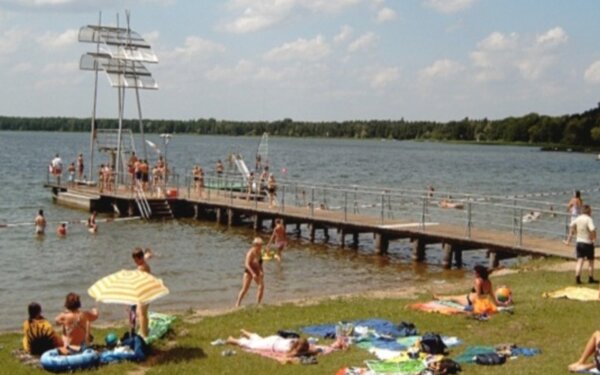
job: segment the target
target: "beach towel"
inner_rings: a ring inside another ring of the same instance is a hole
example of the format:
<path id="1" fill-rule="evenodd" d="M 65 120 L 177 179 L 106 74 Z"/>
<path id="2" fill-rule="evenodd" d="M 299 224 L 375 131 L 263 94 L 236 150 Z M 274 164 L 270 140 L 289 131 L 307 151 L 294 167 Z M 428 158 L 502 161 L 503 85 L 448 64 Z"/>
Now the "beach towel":
<path id="1" fill-rule="evenodd" d="M 145 343 L 149 344 L 163 337 L 167 333 L 176 317 L 170 315 L 153 312 L 149 312 L 149 333 Z"/>
<path id="2" fill-rule="evenodd" d="M 495 348 L 488 346 L 470 346 L 462 353 L 453 359 L 457 362 L 462 364 L 465 363 L 475 363 L 474 357 L 479 354 L 495 353 Z"/>
<path id="3" fill-rule="evenodd" d="M 364 362 L 370 370 L 377 374 L 397 374 L 416 375 L 426 369 L 426 366 L 422 360 L 412 360 L 400 362 L 379 361 L 373 360 L 368 360 Z"/>
<path id="4" fill-rule="evenodd" d="M 574 287 L 570 286 L 553 292 L 548 292 L 543 294 L 543 297 L 550 298 L 564 298 L 581 301 L 595 301 L 599 300 L 598 295 L 598 290 L 585 287 Z"/>
<path id="5" fill-rule="evenodd" d="M 344 367 L 337 371 L 335 375 L 376 375 L 375 373 L 367 368 L 357 367 Z"/>
<path id="6" fill-rule="evenodd" d="M 410 304 L 409 308 L 421 311 L 432 313 L 439 313 L 445 315 L 454 315 L 459 314 L 468 313 L 464 308 L 464 306 L 455 302 L 449 301 L 434 300 L 426 302 Z"/>
<path id="7" fill-rule="evenodd" d="M 406 330 L 398 328 L 398 326 L 392 322 L 382 319 L 366 319 L 362 320 L 358 320 L 347 322 L 352 324 L 356 327 L 366 327 L 370 330 L 374 331 L 379 335 L 385 335 L 393 338 L 405 336 L 406 334 Z M 336 324 L 323 324 L 319 325 L 309 326 L 301 328 L 302 332 L 308 335 L 329 338 L 334 338 L 336 331 Z"/>

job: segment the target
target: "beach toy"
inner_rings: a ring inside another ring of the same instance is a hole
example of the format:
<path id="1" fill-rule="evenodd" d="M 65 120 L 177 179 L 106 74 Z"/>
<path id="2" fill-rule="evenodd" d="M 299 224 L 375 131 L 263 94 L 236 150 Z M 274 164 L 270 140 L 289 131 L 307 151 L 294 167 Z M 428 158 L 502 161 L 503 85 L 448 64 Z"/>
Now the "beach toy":
<path id="1" fill-rule="evenodd" d="M 507 287 L 505 286 L 501 286 L 503 287 L 499 287 L 496 291 L 496 297 L 497 301 L 502 302 L 509 302 L 512 298 L 512 294 L 511 290 Z"/>
<path id="2" fill-rule="evenodd" d="M 45 370 L 52 372 L 62 372 L 73 371 L 81 369 L 86 369 L 98 366 L 99 358 L 98 353 L 92 349 L 86 349 L 82 352 L 68 355 L 61 355 L 57 349 L 52 349 L 43 354 L 40 359 L 40 363 Z"/>
<path id="3" fill-rule="evenodd" d="M 109 332 L 105 337 L 105 342 L 108 347 L 112 347 L 116 346 L 118 342 L 118 338 L 116 334 L 113 332 Z"/>

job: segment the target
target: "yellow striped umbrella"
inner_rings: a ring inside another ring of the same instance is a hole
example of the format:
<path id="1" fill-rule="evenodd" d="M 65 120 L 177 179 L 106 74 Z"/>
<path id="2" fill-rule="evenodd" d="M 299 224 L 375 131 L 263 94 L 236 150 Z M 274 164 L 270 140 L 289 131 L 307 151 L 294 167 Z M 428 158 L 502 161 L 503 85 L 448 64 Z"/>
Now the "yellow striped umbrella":
<path id="1" fill-rule="evenodd" d="M 146 304 L 168 294 L 169 290 L 164 285 L 161 279 L 159 279 L 146 272 L 135 270 L 122 270 L 102 278 L 92 285 L 88 290 L 88 294 L 97 301 L 106 303 L 129 304 Z"/>

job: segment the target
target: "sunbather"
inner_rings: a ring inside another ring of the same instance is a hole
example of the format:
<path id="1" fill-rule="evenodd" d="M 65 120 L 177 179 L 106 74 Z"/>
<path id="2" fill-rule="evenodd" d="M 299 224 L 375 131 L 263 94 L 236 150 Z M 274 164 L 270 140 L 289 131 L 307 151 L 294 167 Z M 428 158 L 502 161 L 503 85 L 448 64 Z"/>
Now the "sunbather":
<path id="1" fill-rule="evenodd" d="M 66 296 L 65 305 L 66 310 L 57 316 L 55 322 L 62 327 L 63 333 L 62 339 L 66 350 L 70 347 L 75 350 L 83 344 L 89 344 L 91 341 L 90 328 L 91 322 L 96 320 L 98 317 L 98 312 L 96 308 L 93 308 L 89 311 L 80 311 L 81 305 L 80 296 L 74 293 L 70 293 Z"/>
<path id="2" fill-rule="evenodd" d="M 600 348 L 598 348 L 598 344 L 600 344 L 600 331 L 595 331 L 588 341 L 578 361 L 569 365 L 568 370 L 572 372 L 581 372 L 590 370 L 595 368 L 600 370 L 600 363 L 586 363 L 590 357 L 594 356 L 596 359 L 600 353 Z"/>
<path id="3" fill-rule="evenodd" d="M 465 295 L 443 296 L 434 295 L 435 298 L 439 300 L 451 301 L 464 305 L 466 310 L 471 311 L 477 314 L 497 312 L 496 305 L 505 306 L 510 302 L 501 302 L 496 299 L 491 281 L 488 279 L 489 273 L 487 268 L 481 265 L 477 265 L 474 267 L 475 277 L 471 291 Z"/>
<path id="4" fill-rule="evenodd" d="M 237 345 L 243 348 L 254 350 L 259 350 L 270 351 L 283 354 L 283 356 L 279 361 L 282 363 L 288 363 L 299 362 L 299 357 L 319 354 L 320 350 L 312 345 L 305 338 L 284 338 L 278 335 L 274 335 L 263 337 L 257 334 L 241 329 L 241 337 L 237 338 L 230 336 L 225 343 Z M 330 347 L 334 349 L 340 349 L 345 348 L 344 342 L 340 340 L 336 340 Z"/>

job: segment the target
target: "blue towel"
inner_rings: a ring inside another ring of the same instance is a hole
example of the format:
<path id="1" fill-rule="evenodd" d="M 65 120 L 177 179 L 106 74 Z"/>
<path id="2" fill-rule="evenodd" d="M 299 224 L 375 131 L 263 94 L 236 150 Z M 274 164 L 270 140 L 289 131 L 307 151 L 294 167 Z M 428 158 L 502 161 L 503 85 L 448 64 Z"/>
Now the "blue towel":
<path id="1" fill-rule="evenodd" d="M 520 356 L 529 357 L 534 356 L 541 353 L 541 350 L 536 348 L 535 348 L 516 347 L 511 349 L 511 355 L 514 356 Z"/>
<path id="2" fill-rule="evenodd" d="M 397 325 L 387 320 L 379 319 L 365 319 L 363 320 L 350 321 L 355 326 L 365 326 L 375 331 L 380 335 L 387 335 L 393 338 L 402 337 L 406 335 L 405 330 L 400 330 Z M 335 338 L 336 326 L 335 324 L 325 324 L 323 325 L 308 326 L 301 329 L 305 334 L 329 338 Z"/>

